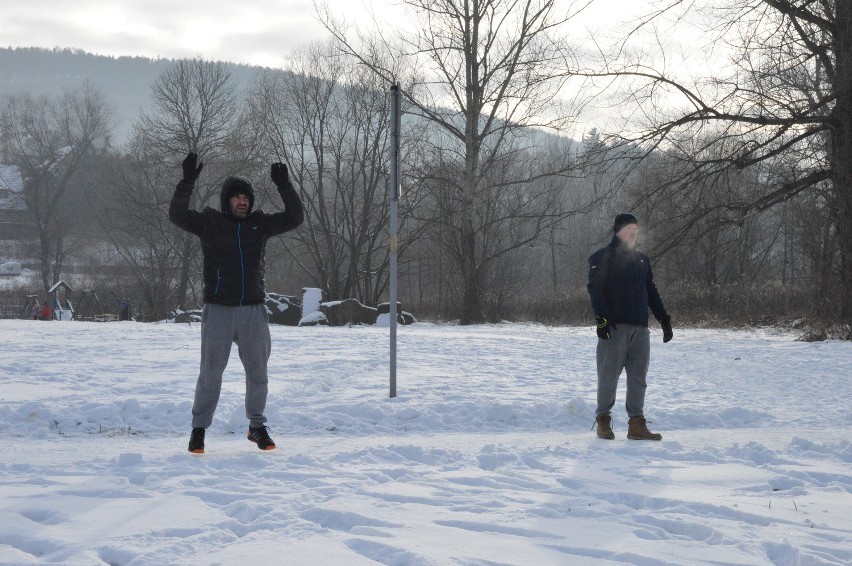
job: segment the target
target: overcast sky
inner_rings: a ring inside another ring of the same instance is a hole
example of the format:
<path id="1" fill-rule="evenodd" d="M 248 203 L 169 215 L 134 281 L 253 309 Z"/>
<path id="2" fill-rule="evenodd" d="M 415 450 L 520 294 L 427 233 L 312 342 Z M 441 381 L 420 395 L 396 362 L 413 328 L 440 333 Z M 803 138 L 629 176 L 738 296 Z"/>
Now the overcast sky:
<path id="1" fill-rule="evenodd" d="M 0 46 L 9 47 L 78 48 L 88 52 L 113 56 L 126 55 L 171 58 L 187 58 L 196 57 L 280 68 L 291 49 L 312 40 L 328 38 L 328 33 L 316 18 L 313 0 L 253 0 L 246 2 L 231 0 L 0 0 Z M 328 4 L 336 16 L 366 27 L 374 17 L 393 27 L 404 27 L 408 21 L 407 13 L 400 0 L 319 0 Z M 645 0 L 595 0 L 594 5 L 585 12 L 580 25 L 586 27 L 610 26 L 614 19 L 642 5 Z M 565 0 L 563 7 L 582 5 L 589 0 Z"/>
<path id="2" fill-rule="evenodd" d="M 311 40 L 327 38 L 327 32 L 316 19 L 313 0 L 252 0 L 248 2 L 228 0 L 0 0 L 0 44 L 4 47 L 72 47 L 98 54 L 172 58 L 196 57 L 275 67 L 281 66 L 285 55 L 294 47 Z M 351 21 L 367 22 L 372 9 L 382 14 L 404 20 L 399 0 L 326 0 L 335 13 Z"/>
<path id="3" fill-rule="evenodd" d="M 295 48 L 312 40 L 322 40 L 331 37 L 317 19 L 314 0 L 253 0 L 246 2 L 231 0 L 0 0 L 0 47 L 76 48 L 92 53 L 113 56 L 124 55 L 175 59 L 196 57 L 277 68 L 286 66 L 287 55 Z M 563 32 L 579 48 L 595 52 L 595 44 L 587 38 L 594 34 L 597 42 L 617 36 L 625 21 L 648 9 L 647 0 L 594 0 Z M 327 3 L 336 18 L 342 18 L 363 28 L 370 27 L 375 18 L 394 30 L 410 26 L 410 13 L 400 0 L 317 0 Z M 663 35 L 668 41 L 695 45 L 695 37 L 679 25 L 676 34 Z M 560 8 L 573 12 L 579 6 L 584 6 L 591 0 L 561 0 Z M 676 39 L 674 35 L 685 35 L 686 39 Z"/>

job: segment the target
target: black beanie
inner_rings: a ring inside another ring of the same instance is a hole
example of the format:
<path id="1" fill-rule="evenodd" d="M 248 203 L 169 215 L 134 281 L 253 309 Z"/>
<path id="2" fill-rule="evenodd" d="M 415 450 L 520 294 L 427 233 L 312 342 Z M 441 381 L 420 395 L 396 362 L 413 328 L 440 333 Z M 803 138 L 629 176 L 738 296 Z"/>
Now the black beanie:
<path id="1" fill-rule="evenodd" d="M 252 211 L 254 203 L 254 192 L 253 187 L 249 180 L 243 177 L 237 176 L 229 176 L 224 181 L 221 189 L 220 198 L 220 204 L 222 213 L 227 215 L 231 213 L 230 204 L 229 202 L 232 197 L 241 194 L 246 194 L 249 199 L 249 213 Z"/>
<path id="2" fill-rule="evenodd" d="M 627 213 L 621 213 L 616 216 L 614 221 L 613 230 L 614 233 L 618 233 L 623 227 L 629 224 L 638 224 L 638 220 L 634 215 Z"/>

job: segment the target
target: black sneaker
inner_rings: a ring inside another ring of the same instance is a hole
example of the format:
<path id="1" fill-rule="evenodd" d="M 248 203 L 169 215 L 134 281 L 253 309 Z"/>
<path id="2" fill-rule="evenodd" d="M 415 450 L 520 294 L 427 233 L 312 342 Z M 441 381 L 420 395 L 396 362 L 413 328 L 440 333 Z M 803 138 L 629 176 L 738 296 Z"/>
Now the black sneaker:
<path id="1" fill-rule="evenodd" d="M 199 454 L 203 454 L 205 445 L 205 428 L 193 428 L 192 431 L 188 447 L 189 452 Z"/>
<path id="2" fill-rule="evenodd" d="M 256 443 L 259 449 L 264 450 L 271 450 L 277 448 L 274 442 L 270 437 L 268 431 L 268 427 L 264 426 L 259 427 L 249 427 L 247 437 L 249 441 Z"/>

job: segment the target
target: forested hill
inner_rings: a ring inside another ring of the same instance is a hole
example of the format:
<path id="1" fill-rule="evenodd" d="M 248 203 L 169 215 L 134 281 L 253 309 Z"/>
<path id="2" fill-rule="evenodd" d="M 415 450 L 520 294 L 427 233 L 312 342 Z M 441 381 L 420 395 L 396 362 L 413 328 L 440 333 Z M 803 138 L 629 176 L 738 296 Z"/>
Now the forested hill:
<path id="1" fill-rule="evenodd" d="M 0 48 L 0 96 L 28 92 L 34 95 L 55 95 L 67 89 L 76 87 L 87 80 L 104 94 L 109 103 L 115 108 L 117 125 L 114 134 L 114 144 L 120 145 L 125 142 L 130 132 L 132 124 L 141 109 L 147 109 L 150 105 L 150 88 L 159 76 L 175 60 L 165 59 L 149 59 L 141 57 L 112 57 L 92 54 L 76 49 L 49 49 L 33 48 Z M 248 85 L 259 69 L 245 65 L 229 64 L 233 76 L 240 85 Z"/>

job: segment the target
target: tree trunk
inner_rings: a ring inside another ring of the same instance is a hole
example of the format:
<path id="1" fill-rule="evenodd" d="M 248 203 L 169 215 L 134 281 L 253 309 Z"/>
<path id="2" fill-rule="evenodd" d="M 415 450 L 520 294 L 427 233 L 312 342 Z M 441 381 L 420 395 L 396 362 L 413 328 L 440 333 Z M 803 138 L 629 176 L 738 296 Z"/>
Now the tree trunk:
<path id="1" fill-rule="evenodd" d="M 550 252 L 551 268 L 552 290 L 555 296 L 558 290 L 558 251 L 556 239 L 556 226 L 552 225 L 550 231 Z"/>
<path id="2" fill-rule="evenodd" d="M 477 324 L 485 322 L 485 318 L 482 301 L 482 267 L 478 262 L 477 239 L 478 235 L 474 227 L 474 223 L 479 155 L 479 144 L 475 137 L 475 132 L 477 116 L 471 116 L 469 112 L 466 118 L 467 122 L 465 168 L 462 192 L 460 221 L 460 244 L 461 273 L 463 280 L 462 312 L 460 319 L 460 324 Z"/>
<path id="3" fill-rule="evenodd" d="M 479 136 L 479 123 L 482 106 L 482 90 L 479 71 L 480 67 L 479 54 L 474 47 L 465 51 L 466 82 L 465 119 L 465 168 L 462 188 L 460 237 L 461 269 L 463 280 L 462 314 L 460 320 L 460 324 L 477 324 L 486 322 L 482 303 L 482 267 L 477 260 L 477 236 L 474 226 L 475 207 L 481 143 Z M 466 34 L 470 39 L 470 46 L 477 46 L 479 39 L 479 12 L 475 9 L 473 15 L 468 16 Z"/>
<path id="4" fill-rule="evenodd" d="M 852 160 L 848 158 L 838 160 L 835 166 L 833 179 L 836 197 L 836 221 L 840 268 L 839 278 L 841 295 L 839 308 L 841 321 L 845 323 L 852 323 Z M 845 148 L 842 155 L 852 156 L 852 145 L 849 140 L 851 129 L 847 128 L 843 136 Z"/>
<path id="5" fill-rule="evenodd" d="M 476 260 L 476 236 L 471 222 L 466 220 L 463 224 L 461 237 L 462 255 L 463 297 L 462 313 L 460 319 L 460 324 L 477 324 L 485 322 L 485 318 L 482 301 L 482 293 L 481 270 Z"/>
<path id="6" fill-rule="evenodd" d="M 40 245 L 40 252 L 39 256 L 42 281 L 45 293 L 47 292 L 55 282 L 50 281 L 52 272 L 51 268 L 49 244 L 49 238 L 42 227 L 39 229 Z"/>
<path id="7" fill-rule="evenodd" d="M 61 236 L 56 238 L 55 246 L 56 245 L 54 256 L 51 261 L 52 277 L 54 283 L 59 281 L 62 271 L 65 253 L 62 249 L 63 245 L 63 239 Z"/>
<path id="8" fill-rule="evenodd" d="M 849 2 L 836 2 L 837 15 L 835 39 L 836 65 L 835 105 L 832 118 L 834 127 L 831 139 L 831 152 L 832 180 L 835 198 L 837 235 L 840 260 L 840 280 L 841 304 L 839 305 L 841 320 L 846 323 L 852 323 L 852 7 Z"/>
<path id="9" fill-rule="evenodd" d="M 166 305 L 167 310 L 177 306 L 185 310 L 190 307 L 186 303 L 190 274 L 193 239 L 192 235 L 185 232 L 182 236 L 182 248 L 181 255 L 182 259 L 179 283 L 176 292 L 177 305 Z"/>

